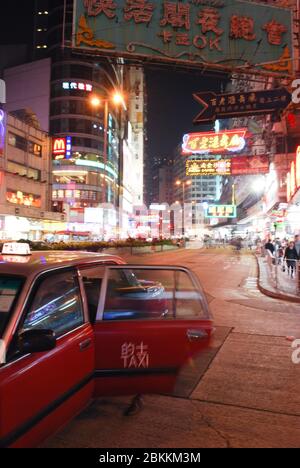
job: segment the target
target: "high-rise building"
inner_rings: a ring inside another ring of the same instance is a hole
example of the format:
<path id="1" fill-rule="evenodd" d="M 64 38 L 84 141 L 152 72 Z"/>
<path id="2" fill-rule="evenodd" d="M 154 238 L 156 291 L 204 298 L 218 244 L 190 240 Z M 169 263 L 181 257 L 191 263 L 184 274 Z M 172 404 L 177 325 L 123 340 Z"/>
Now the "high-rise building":
<path id="1" fill-rule="evenodd" d="M 145 85 L 143 69 L 139 67 L 127 67 L 122 59 L 112 60 L 72 51 L 71 45 L 73 14 L 73 0 L 35 0 L 33 60 L 51 57 L 49 131 L 54 138 L 68 138 L 72 145 L 71 154 L 68 158 L 54 157 L 53 168 L 53 201 L 68 213 L 70 220 L 83 222 L 84 209 L 98 206 L 102 203 L 109 203 L 116 207 L 123 193 L 136 205 L 143 204 L 143 177 L 146 101 Z M 135 184 L 126 183 L 126 188 L 122 188 L 123 166 L 132 160 L 132 167 L 129 172 L 134 176 Z M 125 92 L 127 109 L 124 105 L 116 106 L 110 98 L 117 92 Z M 128 121 L 130 122 L 132 133 L 131 147 L 126 149 L 126 156 L 123 155 L 124 146 L 122 141 L 127 135 Z M 133 151 L 133 157 L 125 161 L 124 157 L 128 157 L 128 151 Z M 128 185 L 133 187 L 133 192 L 128 194 Z"/>

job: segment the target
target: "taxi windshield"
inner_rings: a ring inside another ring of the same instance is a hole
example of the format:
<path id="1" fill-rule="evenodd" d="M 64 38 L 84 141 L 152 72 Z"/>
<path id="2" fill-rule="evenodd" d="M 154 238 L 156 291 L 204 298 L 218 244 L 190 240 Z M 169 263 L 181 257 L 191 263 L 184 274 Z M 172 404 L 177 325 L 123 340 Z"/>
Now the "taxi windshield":
<path id="1" fill-rule="evenodd" d="M 19 277 L 10 276 L 4 275 L 0 275 L 0 339 L 3 334 L 13 308 L 16 299 L 21 289 L 23 283 L 23 279 Z"/>

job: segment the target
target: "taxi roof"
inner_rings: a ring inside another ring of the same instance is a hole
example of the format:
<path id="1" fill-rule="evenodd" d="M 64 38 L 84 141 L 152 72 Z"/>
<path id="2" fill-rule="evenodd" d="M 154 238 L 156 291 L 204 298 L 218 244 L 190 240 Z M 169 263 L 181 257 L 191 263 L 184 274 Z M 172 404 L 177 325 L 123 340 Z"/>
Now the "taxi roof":
<path id="1" fill-rule="evenodd" d="M 125 264 L 124 260 L 115 255 L 85 252 L 53 251 L 36 251 L 27 256 L 13 255 L 0 255 L 0 274 L 9 274 L 27 276 L 54 269 L 58 267 L 60 268 L 72 266 L 80 266 L 97 262 L 103 263 L 112 262 L 119 264 Z"/>

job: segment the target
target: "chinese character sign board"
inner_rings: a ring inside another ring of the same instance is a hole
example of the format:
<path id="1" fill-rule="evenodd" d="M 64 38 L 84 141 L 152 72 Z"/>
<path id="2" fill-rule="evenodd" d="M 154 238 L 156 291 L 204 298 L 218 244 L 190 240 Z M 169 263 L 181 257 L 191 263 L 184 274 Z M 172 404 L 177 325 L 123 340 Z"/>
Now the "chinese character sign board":
<path id="1" fill-rule="evenodd" d="M 220 154 L 238 152 L 243 150 L 245 148 L 247 128 L 238 129 L 223 131 L 218 133 L 212 132 L 202 133 L 204 132 L 187 134 L 183 136 L 182 155 L 201 154 Z"/>
<path id="2" fill-rule="evenodd" d="M 270 90 L 243 92 L 232 94 L 222 94 L 218 95 L 212 92 L 195 93 L 192 97 L 200 104 L 201 108 L 200 112 L 194 120 L 194 123 L 210 122 L 216 119 L 226 118 L 241 117 L 252 115 L 261 115 L 285 109 L 291 101 L 292 96 L 284 87 Z"/>
<path id="3" fill-rule="evenodd" d="M 242 67 L 257 66 L 276 72 L 291 73 L 292 55 L 292 10 L 262 4 L 258 4 L 241 0 L 185 0 L 179 1 L 147 0 L 75 0 L 73 39 L 73 47 L 94 50 L 95 52 L 133 58 L 142 57 L 167 61 L 205 63 L 214 66 Z"/>
<path id="4" fill-rule="evenodd" d="M 205 217 L 209 218 L 236 218 L 237 214 L 237 209 L 236 205 L 209 205 L 206 211 Z"/>
<path id="5" fill-rule="evenodd" d="M 186 160 L 186 174 L 188 177 L 193 176 L 230 176 L 232 171 L 231 166 L 231 159 L 227 159 L 215 160 L 210 159 L 208 160 Z"/>
<path id="6" fill-rule="evenodd" d="M 264 155 L 255 155 L 253 156 L 243 156 L 224 159 L 188 160 L 186 162 L 186 175 L 190 177 L 193 176 L 227 176 L 267 174 L 269 171 L 269 165 L 270 165 L 268 156 Z"/>

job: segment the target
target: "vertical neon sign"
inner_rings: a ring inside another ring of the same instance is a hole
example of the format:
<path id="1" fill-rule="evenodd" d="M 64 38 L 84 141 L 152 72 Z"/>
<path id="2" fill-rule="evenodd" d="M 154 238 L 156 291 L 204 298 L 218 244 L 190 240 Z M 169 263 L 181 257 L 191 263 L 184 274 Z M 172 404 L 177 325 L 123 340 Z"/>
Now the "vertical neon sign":
<path id="1" fill-rule="evenodd" d="M 0 156 L 4 155 L 3 154 L 5 138 L 5 114 L 3 110 L 1 108 L 0 110 Z"/>

